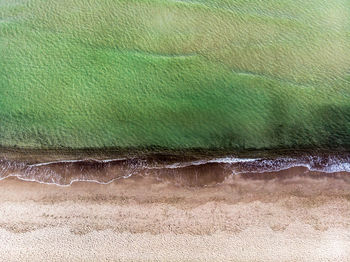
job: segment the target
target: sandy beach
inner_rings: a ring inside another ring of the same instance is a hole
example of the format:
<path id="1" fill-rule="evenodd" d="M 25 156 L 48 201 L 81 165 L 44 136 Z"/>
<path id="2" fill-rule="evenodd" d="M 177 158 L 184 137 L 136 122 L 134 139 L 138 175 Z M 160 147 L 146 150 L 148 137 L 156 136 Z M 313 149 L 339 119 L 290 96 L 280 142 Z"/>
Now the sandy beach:
<path id="1" fill-rule="evenodd" d="M 77 182 L 67 187 L 49 185 L 9 178 L 0 181 L 0 260 L 5 261 L 211 261 L 350 261 L 350 183 L 345 175 L 296 176 L 289 174 L 299 172 L 295 170 L 279 174 L 278 178 L 270 174 L 227 178 L 225 182 L 212 186 L 176 186 L 168 181 L 160 181 L 151 177 L 138 177 L 121 180 L 105 185 L 88 182 Z"/>

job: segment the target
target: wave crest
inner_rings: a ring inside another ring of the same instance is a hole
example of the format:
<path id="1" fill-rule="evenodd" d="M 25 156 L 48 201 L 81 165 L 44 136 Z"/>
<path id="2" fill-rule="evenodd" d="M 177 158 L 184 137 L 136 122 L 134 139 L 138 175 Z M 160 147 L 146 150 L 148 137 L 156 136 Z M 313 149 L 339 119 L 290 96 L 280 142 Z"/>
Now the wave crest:
<path id="1" fill-rule="evenodd" d="M 338 173 L 343 172 L 350 173 L 350 154 L 306 155 L 277 157 L 271 158 L 241 158 L 233 156 L 178 162 L 157 161 L 153 159 L 131 158 L 103 159 L 104 160 L 90 159 L 77 159 L 47 162 L 31 163 L 4 159 L 0 159 L 0 180 L 10 177 L 16 177 L 21 180 L 65 186 L 71 185 L 72 183 L 80 181 L 108 184 L 119 179 L 125 179 L 135 175 L 144 176 L 154 175 L 159 178 L 171 178 L 178 177 L 185 174 L 191 179 L 201 177 L 212 178 L 216 177 L 214 181 L 222 181 L 224 177 L 240 174 L 264 173 L 277 172 L 297 167 L 304 167 L 310 172 L 333 173 Z"/>

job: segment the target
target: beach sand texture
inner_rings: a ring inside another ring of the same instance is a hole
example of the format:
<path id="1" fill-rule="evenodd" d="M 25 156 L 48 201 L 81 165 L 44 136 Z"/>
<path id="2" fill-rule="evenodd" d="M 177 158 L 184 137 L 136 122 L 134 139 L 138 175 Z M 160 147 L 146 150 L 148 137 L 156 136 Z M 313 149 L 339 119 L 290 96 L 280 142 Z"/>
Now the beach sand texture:
<path id="1" fill-rule="evenodd" d="M 307 177 L 280 175 L 279 179 L 256 175 L 250 178 L 232 177 L 220 185 L 205 187 L 180 187 L 149 177 L 124 179 L 107 185 L 101 185 L 96 183 L 80 182 L 64 187 L 21 181 L 14 178 L 3 179 L 0 184 L 0 260 L 5 261 L 350 261 L 350 184 L 340 176 Z"/>

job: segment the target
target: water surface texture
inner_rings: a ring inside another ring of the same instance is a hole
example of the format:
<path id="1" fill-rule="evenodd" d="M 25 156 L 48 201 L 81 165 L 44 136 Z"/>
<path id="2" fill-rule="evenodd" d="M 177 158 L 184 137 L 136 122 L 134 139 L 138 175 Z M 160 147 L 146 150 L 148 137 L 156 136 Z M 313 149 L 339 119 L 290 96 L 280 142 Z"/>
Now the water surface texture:
<path id="1" fill-rule="evenodd" d="M 277 0 L 268 1 L 218 0 L 179 1 L 169 0 L 61 0 L 0 0 L 0 146 L 5 147 L 36 148 L 118 148 L 160 148 L 170 150 L 203 149 L 228 150 L 310 148 L 350 148 L 350 2 L 346 0 Z"/>

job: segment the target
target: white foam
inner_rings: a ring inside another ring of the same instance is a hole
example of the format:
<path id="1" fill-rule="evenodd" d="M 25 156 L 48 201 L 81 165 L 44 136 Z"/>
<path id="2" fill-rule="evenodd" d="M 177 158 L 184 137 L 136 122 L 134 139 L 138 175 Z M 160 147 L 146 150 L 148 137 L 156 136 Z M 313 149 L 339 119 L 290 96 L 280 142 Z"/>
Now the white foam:
<path id="1" fill-rule="evenodd" d="M 128 159 L 126 158 L 117 158 L 113 159 L 106 159 L 102 160 L 96 159 L 86 159 L 68 160 L 63 160 L 57 161 L 45 162 L 28 165 L 30 167 L 37 167 L 50 165 L 54 164 L 67 163 L 77 163 L 82 162 L 91 161 L 99 163 L 105 163 L 119 161 L 123 161 Z"/>
<path id="2" fill-rule="evenodd" d="M 223 158 L 218 158 L 207 161 L 210 163 L 225 163 L 229 164 L 240 163 L 253 162 L 261 159 L 259 158 L 238 158 L 230 157 L 227 157 Z"/>
<path id="3" fill-rule="evenodd" d="M 21 176 L 23 175 L 16 174 L 12 174 L 2 177 L 0 177 L 0 181 L 11 177 L 14 177 L 20 180 L 28 182 L 35 182 L 40 184 L 53 185 L 59 186 L 62 187 L 68 187 L 77 182 L 84 182 L 101 184 L 105 185 L 110 184 L 117 180 L 121 179 L 125 179 L 130 177 L 134 174 L 131 173 L 124 176 L 114 178 L 105 182 L 96 180 L 97 179 L 73 179 L 67 184 L 62 184 L 55 182 L 54 183 L 53 177 L 51 181 L 52 182 L 44 182 L 44 181 L 32 178 L 28 178 Z"/>
<path id="4" fill-rule="evenodd" d="M 21 180 L 25 181 L 36 182 L 44 184 L 52 184 L 60 186 L 69 186 L 76 182 L 89 182 L 101 184 L 109 184 L 116 180 L 130 177 L 139 170 L 145 169 L 171 169 L 184 168 L 194 166 L 198 166 L 212 163 L 223 164 L 227 169 L 232 170 L 232 174 L 251 173 L 260 173 L 277 172 L 295 167 L 304 167 L 308 170 L 326 173 L 350 172 L 350 155 L 339 155 L 341 156 L 331 155 L 322 157 L 320 156 L 305 155 L 298 157 L 283 157 L 266 159 L 262 158 L 240 158 L 228 156 L 228 157 L 205 159 L 187 162 L 179 162 L 167 165 L 155 165 L 143 160 L 141 165 L 131 169 L 135 171 L 126 171 L 126 175 L 115 178 L 111 178 L 107 181 L 100 181 L 98 176 L 90 175 L 91 179 L 86 177 L 83 173 L 78 174 L 77 178 L 66 180 L 65 176 L 57 172 L 50 168 L 52 164 L 84 162 L 93 161 L 99 163 L 106 163 L 116 161 L 121 161 L 128 160 L 128 158 L 120 158 L 100 160 L 96 159 L 65 160 L 39 163 L 30 165 L 27 165 L 23 162 L 13 162 L 6 160 L 1 165 L 0 180 L 10 177 L 16 177 Z M 43 169 L 33 170 L 32 167 L 43 167 Z M 131 164 L 126 163 L 127 166 L 132 167 Z"/>
<path id="5" fill-rule="evenodd" d="M 310 168 L 311 171 L 318 171 L 326 173 L 346 172 L 350 172 L 350 163 L 347 162 L 345 163 L 331 164 L 322 168 Z"/>
<path id="6" fill-rule="evenodd" d="M 170 165 L 166 165 L 162 167 L 157 167 L 160 168 L 169 168 L 167 169 L 182 168 L 191 166 L 195 166 L 204 165 L 210 163 L 234 164 L 237 163 L 253 162 L 261 159 L 257 158 L 238 158 L 230 157 L 226 157 L 224 158 L 217 158 L 206 160 L 200 160 L 188 162 L 180 163 L 175 163 Z"/>

